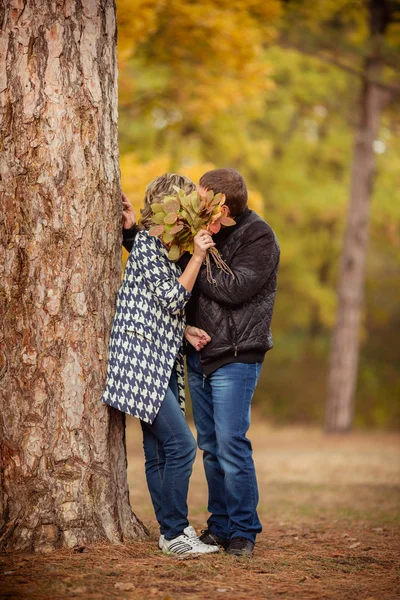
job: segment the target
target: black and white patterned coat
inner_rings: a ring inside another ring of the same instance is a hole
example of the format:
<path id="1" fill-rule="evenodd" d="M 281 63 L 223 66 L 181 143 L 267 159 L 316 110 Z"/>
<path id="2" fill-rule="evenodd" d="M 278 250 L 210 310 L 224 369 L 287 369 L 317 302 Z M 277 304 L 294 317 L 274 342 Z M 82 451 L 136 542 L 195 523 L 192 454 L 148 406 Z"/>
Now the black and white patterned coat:
<path id="1" fill-rule="evenodd" d="M 137 235 L 125 269 L 123 282 L 118 292 L 116 309 L 110 338 L 106 387 L 101 399 L 105 403 L 149 423 L 154 421 L 166 393 L 172 370 L 175 366 L 177 376 L 180 406 L 184 412 L 185 397 L 183 352 L 182 348 L 185 324 L 184 308 L 191 294 L 177 281 L 182 272 L 179 266 L 168 259 L 167 251 L 160 240 L 149 235 L 147 231 L 140 231 Z"/>

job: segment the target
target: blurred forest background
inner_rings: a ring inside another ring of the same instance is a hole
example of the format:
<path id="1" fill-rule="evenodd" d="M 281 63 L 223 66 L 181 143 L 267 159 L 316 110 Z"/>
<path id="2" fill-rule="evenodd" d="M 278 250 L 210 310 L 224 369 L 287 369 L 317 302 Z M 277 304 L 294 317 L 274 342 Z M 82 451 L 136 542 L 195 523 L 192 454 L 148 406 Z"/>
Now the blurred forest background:
<path id="1" fill-rule="evenodd" d="M 244 175 L 250 191 L 250 206 L 263 216 L 275 230 L 281 245 L 281 262 L 273 329 L 275 348 L 267 354 L 255 400 L 259 413 L 276 423 L 322 423 L 325 404 L 330 340 L 335 317 L 337 277 L 345 223 L 355 126 L 359 117 L 360 70 L 368 38 L 368 15 L 363 0 L 325 0 L 319 4 L 310 0 L 283 2 L 276 0 L 170 0 L 117 0 L 119 71 L 119 121 L 122 187 L 139 212 L 147 182 L 166 171 L 174 171 L 190 176 L 196 183 L 207 169 L 231 165 Z M 377 161 L 373 197 L 359 371 L 356 398 L 355 426 L 394 429 L 400 427 L 400 113 L 398 100 L 387 105 L 381 119 L 379 135 L 374 144 Z M 400 44 L 400 19 L 388 28 L 386 39 L 387 64 L 383 72 L 389 86 L 396 73 L 395 56 Z"/>

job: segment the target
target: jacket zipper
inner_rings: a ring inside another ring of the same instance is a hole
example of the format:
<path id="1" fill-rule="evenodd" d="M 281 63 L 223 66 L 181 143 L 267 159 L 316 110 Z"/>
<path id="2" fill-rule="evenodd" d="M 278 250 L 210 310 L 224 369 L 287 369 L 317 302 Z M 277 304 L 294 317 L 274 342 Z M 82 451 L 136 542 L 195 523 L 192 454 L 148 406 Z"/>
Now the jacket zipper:
<path id="1" fill-rule="evenodd" d="M 229 315 L 228 319 L 228 323 L 229 323 L 229 316 L 231 322 L 233 331 L 234 333 L 234 345 L 233 343 L 234 349 L 234 356 L 237 357 L 238 349 L 237 343 L 238 337 L 237 330 L 233 317 L 231 310 L 227 310 L 228 314 Z"/>
<path id="2" fill-rule="evenodd" d="M 203 372 L 202 387 L 204 390 L 206 376 Z M 200 362 L 202 366 L 201 355 L 201 349 L 199 352 Z"/>

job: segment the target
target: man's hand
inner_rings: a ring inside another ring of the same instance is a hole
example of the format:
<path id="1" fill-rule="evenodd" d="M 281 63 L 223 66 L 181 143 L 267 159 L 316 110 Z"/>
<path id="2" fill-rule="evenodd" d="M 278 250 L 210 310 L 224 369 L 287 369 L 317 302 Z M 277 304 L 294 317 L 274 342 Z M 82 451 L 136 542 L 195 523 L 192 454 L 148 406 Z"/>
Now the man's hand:
<path id="1" fill-rule="evenodd" d="M 129 229 L 136 224 L 136 215 L 135 211 L 126 194 L 122 192 L 123 214 L 122 212 L 123 226 L 124 229 Z"/>
<path id="2" fill-rule="evenodd" d="M 198 351 L 202 349 L 207 343 L 211 341 L 210 336 L 202 329 L 191 326 L 187 326 L 185 330 L 185 337 L 188 342 Z"/>

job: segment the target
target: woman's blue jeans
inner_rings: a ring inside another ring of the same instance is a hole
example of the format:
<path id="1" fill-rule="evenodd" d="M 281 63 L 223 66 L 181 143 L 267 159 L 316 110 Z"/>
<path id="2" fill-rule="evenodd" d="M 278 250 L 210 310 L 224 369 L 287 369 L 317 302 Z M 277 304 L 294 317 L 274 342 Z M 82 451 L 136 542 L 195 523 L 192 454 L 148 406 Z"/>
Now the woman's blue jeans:
<path id="1" fill-rule="evenodd" d="M 188 378 L 199 448 L 203 451 L 203 462 L 209 490 L 208 509 L 211 515 L 207 523 L 210 531 L 223 538 L 244 537 L 254 542 L 257 534 L 261 532 L 262 528 L 257 514 L 258 490 L 251 443 L 246 436 L 250 423 L 250 414 L 251 402 L 261 369 L 261 363 L 233 363 L 222 366 L 208 377 L 204 377 L 198 353 L 187 356 Z"/>
<path id="2" fill-rule="evenodd" d="M 196 453 L 196 443 L 178 402 L 178 389 L 175 372 L 173 372 L 169 384 L 168 390 L 155 419 L 151 425 L 141 421 L 145 459 L 145 469 L 147 482 L 156 517 L 160 526 L 160 531 L 168 541 L 180 535 L 189 524 L 187 517 L 188 513 L 187 500 L 189 482 Z"/>

